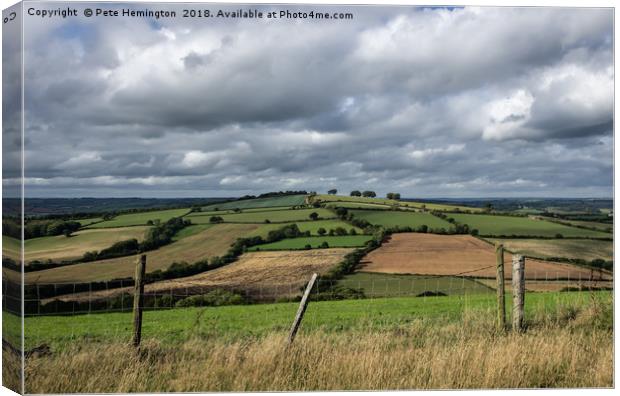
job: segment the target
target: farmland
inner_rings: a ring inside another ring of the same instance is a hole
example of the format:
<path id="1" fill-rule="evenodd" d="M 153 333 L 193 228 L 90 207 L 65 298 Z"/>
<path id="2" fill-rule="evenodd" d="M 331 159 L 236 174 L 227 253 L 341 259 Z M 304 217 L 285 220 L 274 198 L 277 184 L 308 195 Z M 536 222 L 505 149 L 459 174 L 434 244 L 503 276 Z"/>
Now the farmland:
<path id="1" fill-rule="evenodd" d="M 373 251 L 362 261 L 360 270 L 367 272 L 372 272 L 396 274 L 439 275 L 467 275 L 473 277 L 495 277 L 495 253 L 492 247 L 486 243 L 470 236 L 464 235 L 451 236 L 410 233 L 394 234 L 390 241 L 378 249 Z M 590 270 L 585 268 L 567 264 L 553 263 L 536 260 L 528 260 L 525 270 L 525 279 L 554 279 L 558 278 L 585 279 L 590 278 Z M 506 253 L 504 259 L 505 263 L 511 263 L 512 257 Z M 510 271 L 505 271 L 505 279 L 511 279 Z M 605 275 L 604 279 L 609 279 L 611 275 Z"/>
<path id="2" fill-rule="evenodd" d="M 284 206 L 285 207 L 304 205 L 306 195 L 291 195 L 289 196 L 275 197 L 233 201 L 224 203 L 219 203 L 206 206 L 201 209 L 204 211 L 223 210 L 234 209 L 259 208 L 280 207 Z"/>
<path id="3" fill-rule="evenodd" d="M 365 220 L 372 224 L 381 225 L 385 227 L 406 226 L 414 228 L 424 225 L 428 226 L 430 228 L 442 228 L 447 229 L 453 226 L 449 223 L 428 213 L 421 212 L 395 211 L 383 212 L 385 211 L 357 210 L 352 210 L 351 213 L 357 218 Z"/>
<path id="4" fill-rule="evenodd" d="M 493 243 L 498 242 L 503 244 L 505 248 L 515 253 L 526 255 L 532 257 L 544 258 L 555 257 L 560 257 L 574 259 L 582 259 L 590 261 L 596 259 L 613 260 L 613 241 L 606 241 L 579 239 L 555 239 L 551 240 L 545 239 L 505 239 L 487 238 L 487 240 Z"/>
<path id="5" fill-rule="evenodd" d="M 207 258 L 224 254 L 237 238 L 259 229 L 261 225 L 247 224 L 219 224 L 148 253 L 147 272 L 168 268 L 174 262 L 185 262 L 192 263 Z M 138 256 L 127 256 L 118 258 L 78 264 L 28 273 L 26 275 L 26 283 L 37 282 L 41 283 L 103 281 L 117 278 L 132 277 L 135 271 L 135 263 Z"/>
<path id="6" fill-rule="evenodd" d="M 315 249 L 321 247 L 322 243 L 327 243 L 328 247 L 357 247 L 362 246 L 371 239 L 371 236 L 363 235 L 358 235 L 352 236 L 349 235 L 345 236 L 319 236 L 288 239 L 276 242 L 261 245 L 250 248 L 249 251 L 255 251 L 259 250 L 263 251 L 276 250 L 299 250 L 303 249 L 308 245 Z"/>
<path id="7" fill-rule="evenodd" d="M 374 298 L 383 297 L 413 296 L 422 295 L 426 292 L 439 293 L 450 296 L 454 295 L 473 294 L 492 294 L 496 292 L 489 287 L 475 280 L 469 279 L 462 277 L 440 276 L 425 276 L 401 274 L 392 274 L 361 272 L 357 272 L 346 276 L 339 281 L 339 285 L 350 288 L 363 290 L 365 296 Z"/>
<path id="8" fill-rule="evenodd" d="M 97 217 L 93 218 L 82 219 L 76 220 L 82 225 L 80 226 L 85 227 L 91 225 L 91 224 L 100 222 L 104 221 L 102 217 Z"/>
<path id="9" fill-rule="evenodd" d="M 108 247 L 117 242 L 130 239 L 143 240 L 149 227 L 143 226 L 137 226 L 135 227 L 107 228 L 101 229 L 87 229 L 75 232 L 69 238 L 62 235 L 29 239 L 25 241 L 25 259 L 26 263 L 36 260 L 42 261 L 47 260 L 59 261 L 79 258 L 85 253 L 89 251 L 98 251 Z"/>
<path id="10" fill-rule="evenodd" d="M 406 208 L 414 208 L 419 209 L 424 208 L 429 210 L 452 211 L 461 210 L 459 211 L 481 212 L 483 209 L 472 207 L 453 205 L 428 203 L 424 202 L 417 202 L 379 198 L 361 197 L 349 196 L 327 195 L 318 195 L 313 199 L 323 202 L 330 203 L 335 202 L 335 206 L 345 205 L 356 204 L 364 204 L 379 205 L 396 206 Z"/>
<path id="11" fill-rule="evenodd" d="M 267 221 L 274 223 L 279 223 L 310 220 L 310 213 L 317 213 L 320 218 L 327 219 L 336 217 L 333 213 L 325 209 L 318 208 L 318 209 L 279 210 L 271 211 L 261 211 L 232 214 L 220 214 L 202 215 L 196 214 L 188 217 L 193 223 L 200 224 L 209 223 L 212 216 L 221 216 L 224 222 L 237 223 L 264 223 Z"/>
<path id="12" fill-rule="evenodd" d="M 125 214 L 119 215 L 110 220 L 92 224 L 87 228 L 103 228 L 126 227 L 131 226 L 146 225 L 149 220 L 154 222 L 157 221 L 164 222 L 174 217 L 179 217 L 188 213 L 189 209 L 173 209 L 171 210 L 153 211 Z"/>
<path id="13" fill-rule="evenodd" d="M 524 217 L 489 215 L 455 214 L 450 214 L 458 223 L 467 224 L 472 229 L 477 229 L 480 235 L 509 236 L 515 235 L 547 237 L 554 237 L 559 234 L 565 237 L 582 237 L 605 238 L 611 238 L 611 234 L 603 232 L 577 228 L 563 225 L 542 220 L 535 220 L 530 218 Z"/>
<path id="14" fill-rule="evenodd" d="M 562 219 L 560 220 L 553 220 L 557 222 L 579 227 L 583 227 L 592 229 L 609 233 L 613 233 L 613 224 L 597 222 L 595 221 L 589 221 L 567 220 Z"/>
<path id="15" fill-rule="evenodd" d="M 15 260 L 19 260 L 21 245 L 20 240 L 9 236 L 3 235 L 2 238 L 2 253 L 3 257 L 7 257 Z"/>
<path id="16" fill-rule="evenodd" d="M 170 272 L 171 277 L 144 285 L 147 304 L 143 328 L 143 349 L 175 360 L 170 367 L 159 358 L 149 362 L 147 373 L 174 372 L 173 377 L 143 376 L 128 371 L 132 390 L 221 390 L 350 389 L 364 385 L 357 375 L 376 379 L 365 388 L 374 389 L 401 378 L 393 388 L 404 387 L 401 373 L 389 371 L 390 379 L 375 377 L 376 367 L 392 367 L 388 361 L 375 362 L 372 371 L 348 359 L 352 348 L 357 359 L 417 358 L 407 367 L 407 373 L 425 355 L 429 365 L 442 355 L 445 362 L 454 362 L 455 347 L 467 353 L 512 354 L 512 334 L 495 333 L 495 253 L 492 245 L 471 235 L 438 235 L 432 233 L 459 232 L 453 224 L 426 210 L 456 210 L 454 205 L 428 205 L 367 198 L 359 200 L 330 196 L 324 207 L 308 207 L 304 195 L 219 203 L 189 212 L 191 208 L 124 214 L 76 230 L 71 237 L 51 236 L 26 240 L 27 252 L 42 260 L 77 258 L 85 251 L 100 250 L 130 238 L 143 239 L 151 221 L 161 224 L 175 215 L 191 221 L 175 231 L 167 243 L 147 252 L 147 273 L 168 268 L 174 263 L 194 263 L 226 254 L 239 238 L 254 237 L 230 258 L 199 273 Z M 50 345 L 54 354 L 28 359 L 27 371 L 33 391 L 57 391 L 57 373 L 69 373 L 63 391 L 112 391 L 123 389 L 124 380 L 106 374 L 114 368 L 132 329 L 130 312 L 104 312 L 127 310 L 131 305 L 132 286 L 107 289 L 75 289 L 44 296 L 32 314 L 45 316 L 26 317 L 26 346 Z M 529 328 L 519 343 L 530 342 L 540 350 L 540 341 L 570 349 L 553 352 L 574 360 L 574 349 L 588 350 L 590 360 L 582 370 L 598 367 L 600 377 L 587 377 L 597 384 L 609 383 L 609 326 L 597 334 L 593 323 L 610 320 L 590 304 L 611 299 L 609 291 L 567 292 L 573 290 L 612 288 L 611 272 L 529 258 L 526 262 L 526 316 Z M 479 231 L 541 236 L 547 239 L 489 238 L 490 242 L 500 242 L 516 253 L 537 253 L 537 257 L 611 258 L 612 241 L 574 238 L 612 237 L 607 233 L 522 217 L 446 213 L 447 218 L 472 221 Z M 269 365 L 255 356 L 266 356 L 267 350 L 279 350 L 298 306 L 296 302 L 313 272 L 321 275 L 312 290 L 311 301 L 294 347 L 297 355 L 277 355 L 300 368 L 307 364 L 307 351 L 330 349 L 333 355 L 315 355 L 318 365 L 348 367 L 352 375 L 343 386 L 341 376 L 325 373 L 318 384 L 308 379 L 283 381 L 274 388 L 267 382 L 247 383 L 247 361 Z M 27 284 L 91 282 L 133 277 L 137 255 L 133 255 L 29 272 L 25 274 Z M 89 380 L 72 380 L 84 376 L 83 361 L 90 362 L 93 355 L 110 370 Z M 3 236 L 4 256 L 18 256 L 19 241 Z M 4 312 L 6 338 L 17 338 L 15 317 Z M 416 229 L 426 224 L 428 233 L 385 233 L 382 229 L 395 227 Z M 473 380 L 463 380 L 451 386 L 476 387 L 490 377 L 488 373 Z M 570 311 L 581 338 L 574 341 L 577 329 L 565 330 L 566 308 Z M 510 293 L 510 252 L 504 253 L 506 288 Z M 440 378 L 414 383 L 419 387 L 442 387 Z M 215 363 L 227 377 L 225 383 L 210 376 Z M 344 231 L 349 235 L 318 235 L 319 229 Z M 294 232 L 276 231 L 293 224 L 311 237 Z M 17 280 L 20 273 L 4 267 L 4 276 Z M 493 383 L 507 386 L 506 376 L 497 374 Z M 571 371 L 583 363 L 583 357 L 571 363 Z M 336 207 L 347 207 L 348 213 L 336 215 Z M 540 370 L 546 369 L 551 356 L 546 356 Z M 424 340 L 421 345 L 412 346 L 411 339 Z M 463 362 L 483 361 L 482 355 Z M 468 375 L 481 364 L 469 365 Z M 530 378 L 533 385 L 549 385 Z M 174 368 L 181 364 L 188 369 L 182 372 Z M 222 222 L 211 222 L 213 216 L 220 216 Z M 314 211 L 321 219 L 309 220 Z M 75 315 L 53 316 L 60 311 Z M 554 238 L 558 232 L 567 238 Z"/>

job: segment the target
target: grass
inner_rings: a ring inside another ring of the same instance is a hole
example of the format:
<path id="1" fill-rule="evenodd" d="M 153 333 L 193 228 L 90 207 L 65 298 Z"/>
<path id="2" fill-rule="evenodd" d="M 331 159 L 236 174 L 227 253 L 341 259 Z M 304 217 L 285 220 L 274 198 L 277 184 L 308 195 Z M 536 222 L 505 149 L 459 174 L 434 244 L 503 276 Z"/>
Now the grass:
<path id="1" fill-rule="evenodd" d="M 246 224 L 218 224 L 200 231 L 200 228 L 188 229 L 186 233 L 196 232 L 177 241 L 153 251 L 147 253 L 147 272 L 168 268 L 172 263 L 184 261 L 190 263 L 215 256 L 220 256 L 227 252 L 231 244 L 238 238 L 258 230 L 262 225 Z M 101 281 L 134 276 L 137 255 L 78 264 L 34 272 L 26 273 L 26 283 L 79 282 Z"/>
<path id="2" fill-rule="evenodd" d="M 485 238 L 492 243 L 498 242 L 502 243 L 510 251 L 532 257 L 546 258 L 551 257 L 559 257 L 589 260 L 600 259 L 609 260 L 613 259 L 613 241 L 605 241 L 581 239 L 509 239 Z"/>
<path id="3" fill-rule="evenodd" d="M 338 227 L 342 227 L 348 232 L 352 229 L 361 234 L 364 231 L 341 220 L 317 220 L 315 221 L 300 221 L 296 223 L 302 232 L 310 231 L 312 235 L 318 235 L 317 231 L 320 228 L 324 228 L 328 233 L 330 229 L 335 229 Z M 289 223 L 281 223 L 265 224 L 255 232 L 250 235 L 258 235 L 266 237 L 269 231 L 278 229 L 289 224 L 294 224 L 294 221 Z"/>
<path id="4" fill-rule="evenodd" d="M 335 331 L 349 331 L 361 328 L 379 330 L 388 327 L 402 325 L 421 318 L 430 319 L 445 318 L 456 321 L 461 321 L 464 309 L 482 311 L 495 308 L 495 294 L 437 297 L 404 297 L 310 302 L 302 327 L 302 332 L 312 332 L 320 330 Z M 155 339 L 167 343 L 183 343 L 198 333 L 201 337 L 235 340 L 253 337 L 265 336 L 271 332 L 288 330 L 299 303 L 281 303 L 200 308 L 164 309 L 144 312 L 143 335 L 146 339 Z M 106 342 L 131 339 L 132 312 L 120 313 L 105 313 L 70 316 L 46 316 L 25 318 L 25 341 L 28 349 L 46 342 L 55 350 L 62 349 L 77 341 Z M 591 294 L 611 299 L 613 292 L 564 292 L 560 293 L 528 293 L 526 300 L 526 319 L 533 320 L 539 311 L 554 312 L 567 305 L 585 305 L 592 299 Z M 3 320 L 16 325 L 8 327 L 17 329 L 19 318 L 3 311 Z M 511 306 L 507 296 L 507 307 Z M 11 337 L 18 334 L 7 334 Z"/>
<path id="5" fill-rule="evenodd" d="M 337 206 L 348 207 L 344 205 L 359 204 L 384 205 L 391 206 L 398 206 L 408 208 L 425 208 L 429 210 L 450 211 L 458 210 L 463 211 L 479 212 L 483 209 L 472 207 L 443 204 L 437 204 L 433 203 L 390 200 L 385 198 L 378 198 L 358 197 L 331 195 L 317 195 L 315 199 L 317 199 L 323 202 L 338 202 Z"/>
<path id="6" fill-rule="evenodd" d="M 145 226 L 138 226 L 134 227 L 129 227 L 98 229 L 87 229 L 75 232 L 70 238 L 63 235 L 29 239 L 24 242 L 25 249 L 26 263 L 36 260 L 43 261 L 48 260 L 59 261 L 80 258 L 85 253 L 89 251 L 99 251 L 112 245 L 117 242 L 132 239 L 143 240 L 149 227 Z"/>
<path id="7" fill-rule="evenodd" d="M 21 260 L 20 259 L 21 244 L 20 240 L 6 235 L 2 235 L 2 253 L 3 257 L 7 257 L 17 261 Z"/>
<path id="8" fill-rule="evenodd" d="M 149 220 L 155 221 L 158 220 L 162 223 L 174 217 L 179 217 L 188 213 L 190 209 L 173 209 L 169 210 L 166 210 L 143 212 L 118 215 L 113 219 L 90 225 L 88 228 L 107 228 L 122 227 L 142 225 L 146 225 Z"/>
<path id="9" fill-rule="evenodd" d="M 428 276 L 393 274 L 384 274 L 376 273 L 358 272 L 354 274 L 345 276 L 339 283 L 340 286 L 357 289 L 362 289 L 366 297 L 375 297 L 415 296 L 427 291 L 440 292 L 450 296 L 455 295 L 490 293 L 496 293 L 492 289 L 474 280 L 462 277 L 438 276 Z"/>
<path id="10" fill-rule="evenodd" d="M 85 227 L 94 223 L 97 223 L 103 221 L 103 218 L 99 217 L 94 218 L 80 219 L 74 221 L 78 221 L 81 225 L 83 227 Z"/>
<path id="11" fill-rule="evenodd" d="M 285 210 L 292 210 L 292 207 L 286 206 L 281 207 L 272 207 L 250 208 L 242 209 L 241 212 L 236 212 L 232 209 L 214 211 L 212 210 L 196 212 L 189 213 L 186 217 L 190 219 L 194 217 L 207 216 L 219 216 L 227 214 L 245 213 L 264 212 L 268 211 Z"/>
<path id="12" fill-rule="evenodd" d="M 379 211 L 357 210 L 353 210 L 349 212 L 354 214 L 355 218 L 366 220 L 372 224 L 381 225 L 385 227 L 406 226 L 415 228 L 425 224 L 430 228 L 442 228 L 449 229 L 451 224 L 443 220 L 428 213 L 419 212 L 397 211 Z"/>
<path id="13" fill-rule="evenodd" d="M 582 221 L 572 220 L 558 219 L 557 222 L 560 223 L 566 223 L 569 225 L 584 227 L 592 229 L 609 233 L 613 233 L 613 224 L 608 223 L 604 223 L 592 221 Z"/>
<path id="14" fill-rule="evenodd" d="M 286 239 L 276 242 L 255 246 L 247 250 L 250 251 L 283 250 L 299 250 L 304 249 L 306 245 L 310 245 L 314 249 L 319 248 L 322 243 L 327 242 L 330 247 L 357 247 L 362 246 L 373 237 L 369 235 L 357 235 L 355 236 L 318 236 Z"/>
<path id="15" fill-rule="evenodd" d="M 273 223 L 280 223 L 310 220 L 309 215 L 315 211 L 320 217 L 326 219 L 336 217 L 331 211 L 320 208 L 316 209 L 281 210 L 254 212 L 250 212 L 234 214 L 225 214 L 219 215 L 223 218 L 224 222 L 235 223 L 265 223 L 265 219 Z M 204 216 L 193 216 L 190 218 L 193 223 L 200 224 L 209 223 L 211 216 L 206 215 Z"/>
<path id="16" fill-rule="evenodd" d="M 507 236 L 516 235 L 550 237 L 560 234 L 564 237 L 589 237 L 610 238 L 613 236 L 607 233 L 571 227 L 547 221 L 533 219 L 525 217 L 486 215 L 458 214 L 450 214 L 449 216 L 453 218 L 458 222 L 464 224 L 468 224 L 470 228 L 479 230 L 479 235 L 505 235 Z"/>
<path id="17" fill-rule="evenodd" d="M 156 341 L 146 341 L 138 354 L 125 343 L 118 342 L 77 346 L 49 357 L 37 357 L 27 360 L 26 372 L 27 393 L 103 393 L 296 391 L 339 390 L 481 389 L 550 388 L 609 388 L 614 385 L 613 364 L 613 337 L 610 331 L 566 328 L 555 323 L 520 335 L 495 332 L 490 314 L 482 318 L 473 317 L 463 324 L 430 322 L 419 318 L 401 327 L 380 332 L 320 332 L 298 335 L 292 346 L 287 349 L 285 336 L 282 331 L 262 338 L 227 342 L 217 339 L 196 337 L 176 346 Z"/>
<path id="18" fill-rule="evenodd" d="M 288 207 L 293 206 L 304 205 L 306 195 L 289 195 L 291 196 L 286 196 L 266 198 L 261 198 L 229 202 L 225 203 L 219 203 L 206 206 L 202 208 L 203 211 L 220 210 L 225 210 L 239 208 L 239 209 L 258 208 L 263 208 L 287 206 Z"/>
<path id="19" fill-rule="evenodd" d="M 358 202 L 334 202 L 326 204 L 326 207 L 334 208 L 339 207 L 350 209 L 360 208 L 365 209 L 390 210 L 391 206 L 383 204 L 378 204 Z"/>
<path id="20" fill-rule="evenodd" d="M 197 224 L 186 227 L 182 229 L 173 236 L 173 241 L 178 241 L 185 238 L 195 235 L 204 231 L 215 225 L 212 224 Z"/>
<path id="21" fill-rule="evenodd" d="M 613 346 L 612 293 L 530 293 L 526 299 L 526 333 L 520 334 L 498 330 L 495 323 L 494 296 L 461 296 L 418 298 L 396 298 L 311 302 L 294 343 L 286 348 L 286 334 L 297 308 L 297 303 L 165 310 L 145 312 L 142 344 L 139 354 L 129 345 L 132 317 L 130 313 L 98 314 L 69 317 L 25 318 L 27 348 L 46 343 L 51 346 L 52 355 L 29 357 L 25 371 L 28 393 L 70 393 L 252 391 L 272 391 L 500 388 L 613 387 Z M 3 313 L 3 322 L 19 323 L 17 317 Z M 11 365 L 5 359 L 2 373 L 11 373 Z"/>

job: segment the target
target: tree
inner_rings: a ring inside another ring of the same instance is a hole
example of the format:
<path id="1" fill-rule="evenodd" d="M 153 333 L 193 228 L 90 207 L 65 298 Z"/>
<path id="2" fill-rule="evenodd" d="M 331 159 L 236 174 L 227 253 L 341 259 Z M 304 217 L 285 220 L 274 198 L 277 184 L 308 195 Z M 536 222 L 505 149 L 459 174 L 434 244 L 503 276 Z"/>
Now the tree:
<path id="1" fill-rule="evenodd" d="M 319 216 L 317 212 L 313 212 L 309 214 L 309 218 L 312 220 L 317 220 Z"/>
<path id="2" fill-rule="evenodd" d="M 345 218 L 348 213 L 348 211 L 347 209 L 342 207 L 338 207 L 336 210 L 336 214 L 341 218 Z"/>
<path id="3" fill-rule="evenodd" d="M 394 199 L 394 194 L 390 192 L 391 193 L 387 193 L 386 196 L 386 198 L 392 200 L 390 199 Z"/>
<path id="4" fill-rule="evenodd" d="M 376 197 L 376 192 L 367 190 L 362 193 L 363 198 L 364 197 Z"/>
<path id="5" fill-rule="evenodd" d="M 209 220 L 211 224 L 212 223 L 221 223 L 223 222 L 223 218 L 219 216 L 211 216 Z"/>
<path id="6" fill-rule="evenodd" d="M 341 227 L 336 227 L 335 232 L 336 235 L 341 236 L 347 235 L 347 230 L 345 228 Z"/>
<path id="7" fill-rule="evenodd" d="M 326 228 L 320 227 L 317 231 L 318 235 L 323 236 L 328 232 L 324 229 Z"/>
<path id="8" fill-rule="evenodd" d="M 330 189 L 328 192 L 328 194 L 332 195 L 336 195 L 337 193 L 337 189 Z"/>
<path id="9" fill-rule="evenodd" d="M 358 197 L 362 196 L 362 193 L 360 191 L 356 190 L 352 191 L 351 190 L 350 196 L 353 196 Z"/>
<path id="10" fill-rule="evenodd" d="M 401 196 L 401 194 L 399 193 L 393 193 L 393 199 L 396 200 L 400 200 Z"/>

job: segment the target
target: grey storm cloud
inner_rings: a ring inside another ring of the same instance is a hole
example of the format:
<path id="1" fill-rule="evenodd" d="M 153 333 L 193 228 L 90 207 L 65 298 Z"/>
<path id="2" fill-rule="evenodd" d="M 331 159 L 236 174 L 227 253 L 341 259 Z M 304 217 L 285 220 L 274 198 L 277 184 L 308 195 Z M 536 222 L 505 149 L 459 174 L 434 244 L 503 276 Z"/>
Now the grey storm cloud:
<path id="1" fill-rule="evenodd" d="M 85 19 L 50 22 L 28 17 L 26 21 L 25 53 L 26 157 L 27 195 L 36 196 L 227 196 L 287 189 L 326 190 L 333 187 L 343 190 L 370 188 L 380 193 L 398 190 L 404 196 L 610 196 L 613 189 L 613 11 L 609 9 L 565 8 L 500 8 L 322 7 L 354 13 L 354 21 L 216 20 L 208 24 L 198 20 Z M 269 11 L 290 6 L 257 6 Z"/>

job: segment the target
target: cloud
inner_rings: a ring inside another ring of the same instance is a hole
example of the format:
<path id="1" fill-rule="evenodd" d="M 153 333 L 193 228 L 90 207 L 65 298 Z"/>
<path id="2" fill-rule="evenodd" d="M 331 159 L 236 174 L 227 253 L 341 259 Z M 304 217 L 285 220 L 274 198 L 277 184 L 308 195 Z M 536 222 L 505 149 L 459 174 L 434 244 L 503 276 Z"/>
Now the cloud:
<path id="1" fill-rule="evenodd" d="M 373 189 L 380 193 L 399 189 L 403 196 L 434 196 L 535 195 L 540 196 L 611 195 L 613 160 L 613 15 L 611 10 L 579 8 L 481 8 L 347 7 L 355 13 L 354 21 L 340 22 L 216 20 L 208 24 L 198 20 L 160 20 L 94 19 L 71 21 L 29 19 L 25 40 L 27 132 L 26 136 L 27 192 L 34 195 L 228 196 L 291 188 L 323 191 L 334 187 L 340 190 Z M 267 11 L 287 6 L 256 6 Z"/>

